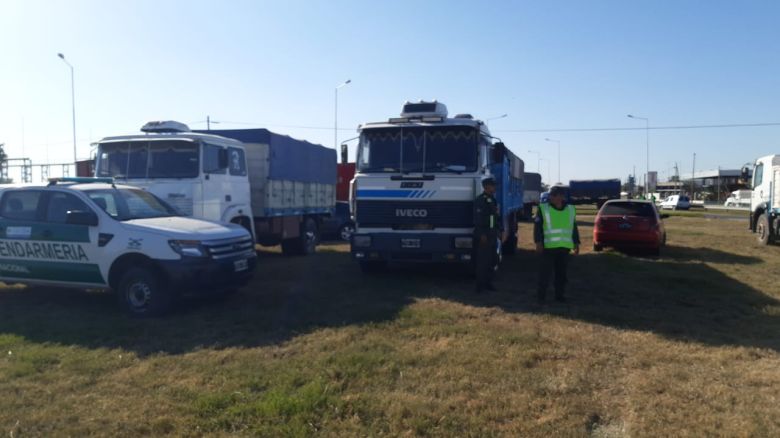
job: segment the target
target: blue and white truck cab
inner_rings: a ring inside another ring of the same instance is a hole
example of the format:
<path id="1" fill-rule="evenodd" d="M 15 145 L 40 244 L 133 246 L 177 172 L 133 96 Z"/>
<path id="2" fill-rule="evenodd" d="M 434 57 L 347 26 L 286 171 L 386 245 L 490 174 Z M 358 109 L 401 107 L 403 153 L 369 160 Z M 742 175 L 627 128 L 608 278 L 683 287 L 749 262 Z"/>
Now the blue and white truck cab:
<path id="1" fill-rule="evenodd" d="M 110 178 L 58 178 L 46 185 L 0 186 L 0 282 L 34 284 L 96 289 L 110 289 L 116 292 L 120 305 L 131 314 L 137 316 L 158 315 L 168 310 L 180 293 L 226 293 L 246 284 L 252 276 L 256 261 L 254 246 L 249 233 L 242 226 L 182 217 L 171 207 L 152 194 L 139 188 L 114 184 Z"/>
<path id="2" fill-rule="evenodd" d="M 491 135 L 485 123 L 465 113 L 450 118 L 443 102 L 421 102 L 405 103 L 400 117 L 360 125 L 356 173 L 351 186 L 351 207 L 356 229 L 351 242 L 351 253 L 364 270 L 374 270 L 392 261 L 407 262 L 448 262 L 471 263 L 473 258 L 474 200 L 481 192 L 481 178 L 492 175 L 498 182 L 496 196 L 503 220 L 504 238 L 496 242 L 497 261 L 501 254 L 514 252 L 517 245 L 517 223 L 523 207 L 524 162 Z"/>

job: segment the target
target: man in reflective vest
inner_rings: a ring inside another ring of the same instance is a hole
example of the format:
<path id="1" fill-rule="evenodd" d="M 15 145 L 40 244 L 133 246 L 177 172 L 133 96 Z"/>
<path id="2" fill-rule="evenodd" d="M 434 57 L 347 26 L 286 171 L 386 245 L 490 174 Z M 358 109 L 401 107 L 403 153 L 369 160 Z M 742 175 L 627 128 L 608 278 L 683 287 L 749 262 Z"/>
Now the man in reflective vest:
<path id="1" fill-rule="evenodd" d="M 548 203 L 540 203 L 535 220 L 534 233 L 534 240 L 536 244 L 536 252 L 542 255 L 538 287 L 538 299 L 540 304 L 544 302 L 551 275 L 554 273 L 555 300 L 559 302 L 565 302 L 565 289 L 567 281 L 566 271 L 570 252 L 578 255 L 580 242 L 578 230 L 576 224 L 576 211 L 573 205 L 567 205 L 565 198 L 565 189 L 561 186 L 553 186 L 549 193 Z"/>
<path id="2" fill-rule="evenodd" d="M 482 179 L 483 192 L 474 201 L 474 239 L 476 251 L 476 292 L 479 293 L 484 289 L 492 291 L 496 290 L 492 283 L 492 279 L 497 256 L 498 244 L 498 239 L 501 234 L 502 224 L 496 199 L 494 195 L 496 191 L 496 180 L 490 176 Z"/>

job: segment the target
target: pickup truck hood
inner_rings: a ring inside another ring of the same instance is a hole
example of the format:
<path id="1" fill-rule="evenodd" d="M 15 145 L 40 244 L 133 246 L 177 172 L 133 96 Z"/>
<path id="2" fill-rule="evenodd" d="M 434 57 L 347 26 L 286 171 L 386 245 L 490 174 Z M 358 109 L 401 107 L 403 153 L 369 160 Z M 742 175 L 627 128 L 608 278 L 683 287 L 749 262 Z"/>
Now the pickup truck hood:
<path id="1" fill-rule="evenodd" d="M 145 231 L 167 236 L 178 239 L 187 240 L 211 240 L 243 237 L 248 235 L 248 232 L 242 227 L 238 225 L 215 222 L 187 217 L 162 217 L 158 218 L 135 219 L 123 222 L 123 225 L 139 231 Z"/>

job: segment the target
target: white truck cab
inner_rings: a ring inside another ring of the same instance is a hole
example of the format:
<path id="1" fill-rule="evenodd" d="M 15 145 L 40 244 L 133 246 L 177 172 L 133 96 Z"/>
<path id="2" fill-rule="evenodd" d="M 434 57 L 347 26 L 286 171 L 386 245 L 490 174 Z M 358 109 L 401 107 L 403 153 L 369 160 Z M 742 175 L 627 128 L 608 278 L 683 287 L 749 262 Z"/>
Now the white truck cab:
<path id="1" fill-rule="evenodd" d="M 108 178 L 58 178 L 46 185 L 0 186 L 0 281 L 7 283 L 37 284 L 85 288 L 110 289 L 116 292 L 121 306 L 135 316 L 159 315 L 170 308 L 180 293 L 228 292 L 250 281 L 256 262 L 254 246 L 248 231 L 240 226 L 184 217 L 151 193 L 135 187 L 116 185 Z"/>
<path id="2" fill-rule="evenodd" d="M 757 234 L 760 244 L 768 244 L 774 242 L 780 232 L 780 221 L 777 217 L 780 213 L 780 174 L 780 155 L 769 155 L 756 160 L 753 167 L 752 184 L 752 194 L 750 206 L 750 230 Z M 743 178 L 747 178 L 747 169 L 743 169 Z"/>

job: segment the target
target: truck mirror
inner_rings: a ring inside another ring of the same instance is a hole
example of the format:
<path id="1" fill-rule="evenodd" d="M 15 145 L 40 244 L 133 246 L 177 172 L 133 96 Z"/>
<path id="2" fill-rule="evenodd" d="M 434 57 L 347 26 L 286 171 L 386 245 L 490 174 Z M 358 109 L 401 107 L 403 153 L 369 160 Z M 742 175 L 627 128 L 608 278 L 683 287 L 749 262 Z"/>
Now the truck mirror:
<path id="1" fill-rule="evenodd" d="M 225 148 L 220 148 L 218 154 L 218 168 L 221 169 L 226 169 L 228 166 L 228 150 Z"/>
<path id="2" fill-rule="evenodd" d="M 67 211 L 66 216 L 66 223 L 73 225 L 98 226 L 98 215 L 91 211 Z"/>
<path id="3" fill-rule="evenodd" d="M 348 163 L 348 149 L 347 144 L 341 144 L 341 163 L 344 164 Z"/>
<path id="4" fill-rule="evenodd" d="M 505 149 L 506 147 L 503 142 L 498 142 L 493 145 L 492 156 L 493 154 L 493 162 L 502 162 L 505 154 Z"/>
<path id="5" fill-rule="evenodd" d="M 744 181 L 748 181 L 749 179 L 749 169 L 747 166 L 743 166 L 741 170 L 741 179 Z"/>

